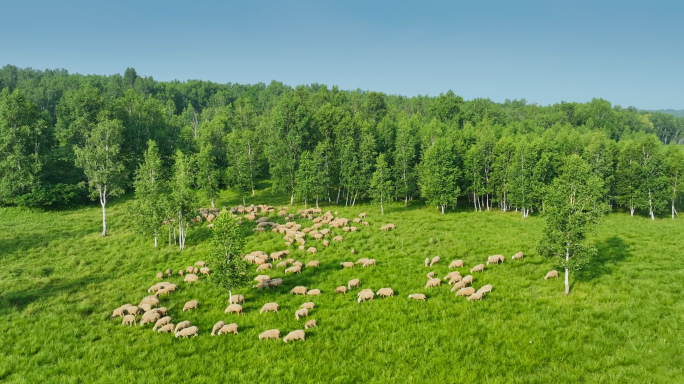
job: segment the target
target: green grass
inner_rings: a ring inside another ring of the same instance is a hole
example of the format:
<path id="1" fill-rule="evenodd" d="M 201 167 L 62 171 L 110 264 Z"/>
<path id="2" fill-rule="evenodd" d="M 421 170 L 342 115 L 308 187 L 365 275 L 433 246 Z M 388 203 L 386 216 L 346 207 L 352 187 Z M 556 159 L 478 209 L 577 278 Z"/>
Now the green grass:
<path id="1" fill-rule="evenodd" d="M 240 289 L 247 299 L 244 318 L 223 314 L 229 295 L 204 278 L 188 287 L 176 275 L 169 280 L 180 284 L 177 292 L 161 300 L 176 322 L 187 319 L 200 328 L 200 337 L 184 340 L 152 332 L 151 326 L 130 328 L 109 317 L 113 309 L 126 302 L 138 303 L 155 280 L 155 272 L 168 268 L 178 269 L 207 258 L 211 233 L 206 227 L 192 230 L 187 239 L 188 248 L 182 252 L 162 242 L 157 250 L 150 239 L 135 235 L 125 211 L 131 200 L 117 199 L 109 208 L 110 237 L 100 238 L 100 212 L 97 206 L 65 211 L 43 212 L 14 208 L 0 210 L 0 382 L 284 382 L 341 383 L 364 382 L 607 383 L 682 382 L 684 361 L 684 320 L 682 248 L 684 237 L 682 219 L 653 221 L 620 213 L 608 215 L 595 236 L 600 255 L 587 270 L 571 277 L 571 295 L 564 296 L 562 278 L 545 281 L 542 276 L 554 266 L 533 251 L 544 221 L 534 216 L 524 219 L 515 213 L 458 211 L 444 215 L 417 202 L 406 209 L 397 204 L 381 218 L 378 207 L 321 206 L 350 218 L 366 210 L 371 227 L 360 226 L 360 233 L 342 234 L 346 239 L 327 248 L 310 240 L 320 251 L 314 256 L 293 250 L 291 257 L 304 262 L 315 258 L 321 262 L 320 269 L 306 269 L 298 276 L 284 275 L 285 284 L 275 290 Z M 448 285 L 425 290 L 426 273 L 431 270 L 443 278 L 452 259 L 466 260 L 465 272 L 492 254 L 506 254 L 506 262 L 475 276 L 474 287 L 492 283 L 495 290 L 480 302 L 469 302 L 450 293 Z M 307 341 L 291 343 L 256 338 L 261 331 L 277 327 L 284 333 L 303 328 L 303 320 L 296 322 L 293 311 L 309 299 L 317 304 L 310 317 L 318 320 L 319 327 L 307 332 Z M 393 287 L 396 297 L 357 304 L 355 292 L 337 296 L 331 291 L 353 278 L 361 278 L 362 288 Z M 271 233 L 255 234 L 249 228 L 245 251 L 262 250 L 268 252 L 284 249 L 282 236 Z M 211 338 L 209 332 L 216 321 L 238 322 L 241 334 Z M 377 258 L 377 267 L 341 270 L 338 263 L 364 257 Z M 324 290 L 320 297 L 294 297 L 287 292 L 296 284 Z M 260 306 L 273 300 L 280 304 L 281 312 L 259 315 Z M 286 201 L 263 193 L 247 202 L 282 204 Z M 186 300 L 199 299 L 199 310 L 183 314 L 180 310 Z M 440 255 L 443 262 L 432 269 L 423 267 L 424 258 Z M 427 302 L 416 302 L 407 298 L 410 293 L 427 293 Z M 527 254 L 523 261 L 511 263 L 510 256 L 521 249 Z M 398 230 L 388 233 L 379 231 L 380 224 L 396 223 Z M 235 196 L 225 196 L 221 204 L 237 204 Z M 268 272 L 273 277 L 283 277 L 283 271 Z"/>

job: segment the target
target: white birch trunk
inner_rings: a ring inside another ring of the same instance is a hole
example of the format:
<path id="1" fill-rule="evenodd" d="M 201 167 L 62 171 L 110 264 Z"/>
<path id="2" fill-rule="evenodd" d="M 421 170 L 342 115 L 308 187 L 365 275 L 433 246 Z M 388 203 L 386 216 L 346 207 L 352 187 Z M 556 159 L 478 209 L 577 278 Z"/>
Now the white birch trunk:
<path id="1" fill-rule="evenodd" d="M 154 232 L 154 238 L 155 248 L 157 248 L 158 244 L 157 233 L 157 229 L 155 229 Z"/>

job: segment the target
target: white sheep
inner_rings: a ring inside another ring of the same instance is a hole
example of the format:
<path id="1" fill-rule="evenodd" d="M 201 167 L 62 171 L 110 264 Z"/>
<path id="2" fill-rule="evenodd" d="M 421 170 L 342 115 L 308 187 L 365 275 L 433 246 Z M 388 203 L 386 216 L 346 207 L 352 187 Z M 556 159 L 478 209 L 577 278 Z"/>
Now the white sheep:
<path id="1" fill-rule="evenodd" d="M 226 309 L 224 312 L 225 313 L 233 313 L 233 312 L 238 314 L 244 316 L 244 314 L 241 305 L 237 304 L 230 304 Z"/>
<path id="2" fill-rule="evenodd" d="M 254 281 L 261 282 L 272 279 L 267 275 L 257 275 L 254 279 Z"/>
<path id="3" fill-rule="evenodd" d="M 258 272 L 264 270 L 272 269 L 272 264 L 270 263 L 266 263 L 259 265 L 256 270 Z"/>
<path id="4" fill-rule="evenodd" d="M 198 302 L 197 300 L 194 300 L 186 302 L 182 310 L 184 313 L 186 310 L 197 309 L 198 307 Z"/>
<path id="5" fill-rule="evenodd" d="M 354 287 L 359 287 L 360 284 L 360 280 L 358 279 L 353 279 L 348 282 L 348 289 L 350 290 Z"/>
<path id="6" fill-rule="evenodd" d="M 271 329 L 273 330 L 268 330 L 260 334 L 259 335 L 259 339 L 279 339 L 280 337 L 280 331 L 277 329 Z"/>
<path id="7" fill-rule="evenodd" d="M 357 261 L 355 264 L 360 264 L 362 265 L 370 259 L 367 258 L 362 258 L 358 260 Z"/>
<path id="8" fill-rule="evenodd" d="M 455 260 L 451 262 L 449 266 L 450 270 L 452 268 L 456 268 L 463 267 L 464 264 L 463 260 Z"/>
<path id="9" fill-rule="evenodd" d="M 296 330 L 289 333 L 283 339 L 284 342 L 287 342 L 289 340 L 300 340 L 304 341 L 305 339 L 305 335 L 304 331 L 300 330 Z"/>
<path id="10" fill-rule="evenodd" d="M 460 282 L 456 282 L 452 288 L 451 287 L 451 292 L 453 292 L 462 288 L 466 287 L 466 286 L 465 282 L 461 281 Z"/>
<path id="11" fill-rule="evenodd" d="M 199 261 L 195 263 L 195 266 L 202 267 L 206 267 L 206 263 L 203 261 Z"/>
<path id="12" fill-rule="evenodd" d="M 372 301 L 374 297 L 374 293 L 372 291 L 368 291 L 364 292 L 363 291 L 359 293 L 358 298 L 358 304 L 359 302 L 368 300 Z"/>
<path id="13" fill-rule="evenodd" d="M 430 260 L 429 258 L 426 258 L 424 264 L 425 268 L 427 268 L 429 266 Z"/>
<path id="14" fill-rule="evenodd" d="M 162 333 L 162 332 L 166 333 L 170 332 L 174 330 L 174 324 L 172 323 L 168 323 L 170 324 L 165 325 L 158 329 L 157 333 Z"/>
<path id="15" fill-rule="evenodd" d="M 458 271 L 452 271 L 444 277 L 444 280 L 450 280 L 453 276 L 458 275 L 460 275 L 460 272 Z"/>
<path id="16" fill-rule="evenodd" d="M 307 292 L 307 288 L 303 286 L 295 286 L 290 292 L 293 294 L 298 295 L 300 294 L 305 295 Z"/>
<path id="17" fill-rule="evenodd" d="M 294 266 L 287 268 L 285 271 L 285 273 L 289 273 L 289 272 L 297 274 L 301 273 L 301 267 L 299 266 Z"/>
<path id="18" fill-rule="evenodd" d="M 274 302 L 270 302 L 263 305 L 259 313 L 268 312 L 278 312 L 279 306 L 278 304 Z"/>
<path id="19" fill-rule="evenodd" d="M 198 335 L 198 327 L 194 326 L 193 326 L 186 328 L 175 334 L 175 338 L 182 337 L 187 338 L 190 336 L 197 337 Z"/>
<path id="20" fill-rule="evenodd" d="M 430 265 L 430 266 L 434 266 L 433 265 L 440 262 L 441 260 L 442 259 L 438 256 L 436 256 L 431 260 Z"/>
<path id="21" fill-rule="evenodd" d="M 306 295 L 316 296 L 321 294 L 321 293 L 320 289 L 310 289 L 312 290 L 307 291 Z"/>
<path id="22" fill-rule="evenodd" d="M 317 323 L 315 319 L 311 319 L 305 323 L 305 329 L 308 329 L 313 327 L 317 327 Z"/>
<path id="23" fill-rule="evenodd" d="M 449 281 L 449 285 L 451 285 L 462 280 L 462 279 L 461 275 L 453 275 Z"/>
<path id="24" fill-rule="evenodd" d="M 135 315 L 129 314 L 130 315 L 125 315 L 123 318 L 122 325 L 129 324 L 127 325 L 131 326 L 135 325 L 136 318 Z"/>
<path id="25" fill-rule="evenodd" d="M 153 328 L 153 331 L 155 331 L 159 328 L 166 325 L 171 324 L 172 320 L 172 318 L 168 316 L 166 316 L 162 318 L 158 320 L 157 320 Z"/>
<path id="26" fill-rule="evenodd" d="M 347 290 L 347 287 L 343 286 L 339 286 L 338 288 L 337 286 L 334 292 L 335 293 L 342 293 L 346 294 Z"/>
<path id="27" fill-rule="evenodd" d="M 434 278 L 435 273 L 436 272 L 432 271 L 427 274 L 427 278 L 430 279 Z"/>
<path id="28" fill-rule="evenodd" d="M 153 307 L 158 306 L 160 302 L 158 298 L 155 296 L 150 296 L 143 298 L 143 299 L 140 303 L 140 305 L 144 304 L 148 304 Z"/>
<path id="29" fill-rule="evenodd" d="M 467 298 L 468 301 L 481 300 L 484 294 L 484 292 L 483 292 L 478 291 L 474 293 Z"/>
<path id="30" fill-rule="evenodd" d="M 148 312 L 143 315 L 141 319 L 140 324 L 142 326 L 149 323 L 153 323 L 161 319 L 161 314 L 155 311 L 156 312 Z"/>
<path id="31" fill-rule="evenodd" d="M 222 327 L 218 332 L 218 335 L 229 333 L 239 334 L 238 333 L 238 325 L 234 323 L 230 323 L 232 324 L 227 324 Z"/>
<path id="32" fill-rule="evenodd" d="M 354 263 L 352 262 L 341 262 L 340 265 L 344 267 L 342 268 L 352 268 L 354 267 Z"/>
<path id="33" fill-rule="evenodd" d="M 487 284 L 487 285 L 481 287 L 477 292 L 488 293 L 492 291 L 493 290 L 493 286 L 491 284 Z"/>
<path id="34" fill-rule="evenodd" d="M 517 252 L 516 254 L 512 256 L 511 260 L 523 259 L 524 255 L 522 251 L 521 252 Z"/>
<path id="35" fill-rule="evenodd" d="M 465 285 L 469 285 L 472 284 L 473 280 L 474 279 L 472 275 L 467 275 L 462 279 L 462 283 L 463 281 Z"/>
<path id="36" fill-rule="evenodd" d="M 485 265 L 483 264 L 478 264 L 470 270 L 471 273 L 480 272 L 484 271 Z"/>
<path id="37" fill-rule="evenodd" d="M 558 271 L 556 270 L 552 270 L 545 275 L 544 279 L 546 280 L 552 278 L 557 278 L 558 276 Z"/>
<path id="38" fill-rule="evenodd" d="M 390 288 L 381 288 L 376 294 L 381 297 L 394 296 L 394 291 Z"/>
<path id="39" fill-rule="evenodd" d="M 235 294 L 237 295 L 232 295 L 231 299 L 230 297 L 230 303 L 228 304 L 240 304 L 245 302 L 245 299 L 243 295 L 239 295 Z"/>
<path id="40" fill-rule="evenodd" d="M 196 275 L 192 273 L 189 273 L 185 275 L 184 282 L 190 283 L 197 282 L 199 279 L 200 278 Z"/>
<path id="41" fill-rule="evenodd" d="M 300 308 L 295 312 L 295 316 L 296 320 L 298 320 L 302 317 L 304 317 L 308 316 L 308 309 L 306 308 Z"/>
<path id="42" fill-rule="evenodd" d="M 300 307 L 300 308 L 313 309 L 315 307 L 315 303 L 311 302 L 304 302 Z"/>
<path id="43" fill-rule="evenodd" d="M 311 268 L 315 267 L 315 268 L 319 267 L 319 261 L 315 260 L 312 260 L 306 264 L 306 267 L 311 267 Z"/>
<path id="44" fill-rule="evenodd" d="M 213 336 L 226 324 L 222 321 L 218 321 L 212 328 L 211 336 Z"/>
<path id="45" fill-rule="evenodd" d="M 505 259 L 503 255 L 491 255 L 493 256 L 489 256 L 486 264 L 489 265 L 490 263 L 494 264 L 498 264 L 499 262 L 504 263 Z"/>
<path id="46" fill-rule="evenodd" d="M 474 288 L 470 287 L 466 287 L 458 290 L 455 294 L 457 296 L 469 296 L 475 293 L 476 292 Z"/>
<path id="47" fill-rule="evenodd" d="M 412 294 L 408 295 L 408 298 L 413 298 L 413 299 L 418 301 L 420 300 L 425 301 L 426 297 L 424 294 Z"/>
<path id="48" fill-rule="evenodd" d="M 210 272 L 210 269 L 206 267 L 201 267 L 203 268 L 200 268 L 199 272 L 202 274 L 209 276 Z"/>
<path id="49" fill-rule="evenodd" d="M 427 281 L 425 288 L 426 286 L 426 288 L 440 286 L 441 284 L 441 280 L 438 278 L 434 278 Z"/>
<path id="50" fill-rule="evenodd" d="M 364 267 L 368 267 L 372 265 L 376 265 L 376 260 L 374 259 L 370 259 L 364 263 L 363 266 Z"/>
<path id="51" fill-rule="evenodd" d="M 191 324 L 191 322 L 186 320 L 187 321 L 183 321 L 177 324 L 175 328 L 174 333 L 180 332 L 182 330 L 190 326 Z"/>
<path id="52" fill-rule="evenodd" d="M 317 253 L 317 249 L 314 247 L 309 247 L 307 250 L 308 253 L 316 254 Z"/>

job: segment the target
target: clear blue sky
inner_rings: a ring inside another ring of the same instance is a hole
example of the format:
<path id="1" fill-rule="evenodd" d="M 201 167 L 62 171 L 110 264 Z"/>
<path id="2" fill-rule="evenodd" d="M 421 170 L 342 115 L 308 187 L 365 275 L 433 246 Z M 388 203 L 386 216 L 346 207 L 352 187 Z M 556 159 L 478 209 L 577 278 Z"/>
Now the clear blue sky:
<path id="1" fill-rule="evenodd" d="M 274 79 L 290 85 L 316 83 L 405 95 L 436 95 L 450 89 L 467 99 L 486 96 L 496 101 L 521 98 L 544 105 L 561 101 L 587 101 L 600 96 L 616 104 L 647 109 L 684 108 L 684 1 L 483 1 L 306 1 L 182 1 L 0 1 L 0 63 L 40 69 L 65 68 L 71 72 L 104 74 L 123 73 L 126 67 L 134 67 L 140 75 L 153 76 L 156 80 L 191 79 L 244 83 L 269 82 Z"/>

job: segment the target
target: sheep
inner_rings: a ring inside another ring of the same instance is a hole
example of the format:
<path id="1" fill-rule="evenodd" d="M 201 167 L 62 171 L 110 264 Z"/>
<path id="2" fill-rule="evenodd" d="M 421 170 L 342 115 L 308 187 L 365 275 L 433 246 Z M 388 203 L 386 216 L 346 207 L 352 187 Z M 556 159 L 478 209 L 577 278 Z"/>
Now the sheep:
<path id="1" fill-rule="evenodd" d="M 124 305 L 114 310 L 112 315 L 111 318 L 118 317 L 123 317 L 126 313 L 126 309 L 133 306 L 130 304 L 124 304 Z"/>
<path id="2" fill-rule="evenodd" d="M 372 301 L 374 297 L 374 293 L 371 291 L 367 291 L 365 292 L 360 292 L 358 296 L 358 303 L 368 300 Z"/>
<path id="3" fill-rule="evenodd" d="M 354 218 L 353 221 L 355 223 L 361 223 L 361 219 L 359 218 Z"/>
<path id="4" fill-rule="evenodd" d="M 194 267 L 192 266 L 187 266 L 185 270 L 186 273 L 193 273 Z"/>
<path id="5" fill-rule="evenodd" d="M 300 294 L 305 295 L 307 292 L 307 288 L 303 286 L 296 286 L 290 291 L 291 293 L 296 295 Z"/>
<path id="6" fill-rule="evenodd" d="M 457 282 L 463 281 L 461 275 L 454 275 L 449 281 L 449 285 L 451 285 Z"/>
<path id="7" fill-rule="evenodd" d="M 173 323 L 169 323 L 169 324 L 163 326 L 156 332 L 160 333 L 162 332 L 167 333 L 174 330 L 174 325 Z"/>
<path id="8" fill-rule="evenodd" d="M 367 258 L 362 258 L 358 260 L 355 264 L 362 264 L 362 265 L 370 259 Z"/>
<path id="9" fill-rule="evenodd" d="M 351 232 L 357 232 L 358 228 L 355 226 L 351 226 L 350 229 Z"/>
<path id="10" fill-rule="evenodd" d="M 269 303 L 264 304 L 259 313 L 261 314 L 264 312 L 278 312 L 279 306 L 277 303 L 273 302 Z"/>
<path id="11" fill-rule="evenodd" d="M 362 290 L 357 293 L 357 296 L 359 296 L 365 293 L 369 292 L 373 293 L 372 289 L 368 288 Z"/>
<path id="12" fill-rule="evenodd" d="M 466 287 L 458 290 L 455 294 L 457 296 L 469 296 L 475 293 L 476 292 L 474 288 L 470 287 Z"/>
<path id="13" fill-rule="evenodd" d="M 427 276 L 428 279 L 432 279 L 434 276 L 435 272 L 433 271 L 432 271 L 428 273 Z"/>
<path id="14" fill-rule="evenodd" d="M 281 262 L 276 265 L 276 268 L 287 268 L 287 262 L 283 261 L 285 262 Z"/>
<path id="15" fill-rule="evenodd" d="M 190 273 L 186 275 L 184 279 L 184 282 L 191 283 L 198 281 L 199 279 L 197 275 Z"/>
<path id="16" fill-rule="evenodd" d="M 391 297 L 394 296 L 394 291 L 390 288 L 381 288 L 376 294 L 379 296 L 384 297 L 382 298 L 389 296 Z"/>
<path id="17" fill-rule="evenodd" d="M 156 278 L 161 279 L 163 278 L 163 274 L 162 272 L 158 272 L 156 275 Z"/>
<path id="18" fill-rule="evenodd" d="M 277 329 L 271 329 L 273 330 L 268 330 L 262 333 L 258 336 L 260 340 L 263 339 L 279 339 L 280 337 L 280 331 Z"/>
<path id="19" fill-rule="evenodd" d="M 338 235 L 339 236 L 335 236 L 333 239 L 333 241 L 343 242 L 341 241 L 343 241 L 343 237 Z"/>
<path id="20" fill-rule="evenodd" d="M 289 333 L 283 339 L 284 342 L 287 342 L 289 340 L 300 340 L 304 341 L 305 339 L 305 335 L 304 331 L 300 330 L 296 330 Z"/>
<path id="21" fill-rule="evenodd" d="M 269 288 L 274 288 L 282 284 L 283 283 L 283 279 L 279 278 L 275 278 L 277 279 L 272 279 L 265 282 Z"/>
<path id="22" fill-rule="evenodd" d="M 195 263 L 195 266 L 202 267 L 206 267 L 206 263 L 203 261 L 199 261 Z"/>
<path id="23" fill-rule="evenodd" d="M 444 280 L 448 280 L 452 278 L 452 277 L 456 275 L 460 275 L 460 272 L 458 271 L 452 271 L 444 277 Z"/>
<path id="24" fill-rule="evenodd" d="M 462 283 L 463 281 L 465 285 L 469 285 L 472 284 L 473 280 L 473 276 L 472 275 L 468 275 L 462 279 Z"/>
<path id="25" fill-rule="evenodd" d="M 135 319 L 136 321 L 135 315 L 129 314 L 130 315 L 125 315 L 123 318 L 122 325 L 128 324 L 130 326 L 134 326 L 135 324 Z"/>
<path id="26" fill-rule="evenodd" d="M 359 218 L 363 218 L 362 219 L 366 218 L 367 214 L 364 212 L 363 212 L 359 214 Z"/>
<path id="27" fill-rule="evenodd" d="M 313 327 L 317 327 L 317 323 L 315 319 L 311 319 L 305 323 L 305 329 L 308 329 Z"/>
<path id="28" fill-rule="evenodd" d="M 316 254 L 317 253 L 317 249 L 314 247 L 309 247 L 307 250 L 308 253 Z"/>
<path id="29" fill-rule="evenodd" d="M 408 298 L 413 298 L 413 299 L 418 301 L 419 300 L 425 301 L 426 297 L 424 294 L 412 294 L 408 295 Z"/>
<path id="30" fill-rule="evenodd" d="M 355 254 L 355 250 L 353 247 L 351 250 L 351 254 Z"/>
<path id="31" fill-rule="evenodd" d="M 352 268 L 354 267 L 354 263 L 352 262 L 341 262 L 340 265 L 344 267 L 342 268 Z"/>
<path id="32" fill-rule="evenodd" d="M 427 281 L 425 288 L 426 286 L 426 288 L 440 286 L 441 284 L 441 280 L 438 278 L 434 278 Z"/>
<path id="33" fill-rule="evenodd" d="M 468 297 L 467 300 L 470 301 L 481 300 L 484 294 L 484 292 L 477 291 Z"/>
<path id="34" fill-rule="evenodd" d="M 232 313 L 234 312 L 240 315 L 244 316 L 243 310 L 240 304 L 230 304 L 226 309 L 224 312 L 225 313 Z"/>
<path id="35" fill-rule="evenodd" d="M 148 304 L 153 307 L 159 305 L 159 299 L 155 296 L 150 296 L 143 298 L 143 299 L 140 303 L 140 305 L 144 304 Z"/>
<path id="36" fill-rule="evenodd" d="M 210 269 L 206 267 L 203 267 L 202 269 L 201 267 L 199 272 L 202 274 L 209 276 L 210 272 Z"/>
<path id="37" fill-rule="evenodd" d="M 285 270 L 285 273 L 291 272 L 292 273 L 298 274 L 301 273 L 301 267 L 299 266 L 292 266 L 294 267 L 290 267 Z"/>
<path id="38" fill-rule="evenodd" d="M 164 318 L 158 319 L 153 327 L 153 331 L 155 331 L 159 328 L 166 325 L 171 324 L 172 318 L 168 316 L 165 316 Z"/>
<path id="39" fill-rule="evenodd" d="M 313 235 L 314 239 L 319 240 L 321 240 L 324 236 L 324 235 L 320 233 L 317 233 Z"/>
<path id="40" fill-rule="evenodd" d="M 197 309 L 198 307 L 198 302 L 197 300 L 194 300 L 186 302 L 182 310 L 184 313 L 186 310 Z"/>
<path id="41" fill-rule="evenodd" d="M 175 338 L 182 337 L 187 338 L 190 336 L 197 337 L 198 335 L 198 327 L 194 326 L 193 326 L 186 328 L 175 334 Z"/>
<path id="42" fill-rule="evenodd" d="M 329 242 L 328 240 L 324 240 L 323 243 L 324 246 L 327 247 L 329 246 Z"/>
<path id="43" fill-rule="evenodd" d="M 253 288 L 261 289 L 268 288 L 268 283 L 266 283 L 270 280 L 264 280 L 266 281 L 262 281 L 253 286 Z"/>
<path id="44" fill-rule="evenodd" d="M 471 273 L 480 272 L 484 271 L 485 265 L 483 264 L 478 264 L 470 270 Z"/>
<path id="45" fill-rule="evenodd" d="M 158 283 L 156 284 L 155 284 L 149 288 L 148 288 L 147 292 L 150 293 L 158 291 L 160 289 L 164 288 L 164 287 L 163 283 Z"/>
<path id="46" fill-rule="evenodd" d="M 348 289 L 350 290 L 354 287 L 358 287 L 360 284 L 360 280 L 358 279 L 353 279 L 348 282 Z"/>
<path id="47" fill-rule="evenodd" d="M 424 264 L 424 265 L 426 269 L 429 265 L 430 259 L 428 258 L 426 258 Z"/>
<path id="48" fill-rule="evenodd" d="M 481 287 L 477 292 L 488 293 L 492 291 L 493 287 L 491 284 L 487 284 L 487 285 Z"/>
<path id="49" fill-rule="evenodd" d="M 152 309 L 152 310 L 156 311 L 162 315 L 162 316 L 166 316 L 168 312 L 167 308 L 163 307 L 158 308 Z"/>
<path id="50" fill-rule="evenodd" d="M 311 302 L 304 302 L 300 307 L 300 308 L 313 309 L 314 309 L 315 305 L 315 303 Z"/>
<path id="51" fill-rule="evenodd" d="M 366 226 L 369 226 L 370 225 L 369 222 L 365 221 L 363 221 L 362 224 Z"/>
<path id="52" fill-rule="evenodd" d="M 434 266 L 433 265 L 440 262 L 441 260 L 442 259 L 438 256 L 436 256 L 431 260 L 430 265 L 430 266 Z"/>
<path id="53" fill-rule="evenodd" d="M 264 263 L 266 264 L 259 265 L 256 270 L 257 272 L 260 271 L 265 270 L 272 269 L 272 264 L 270 263 Z"/>
<path id="54" fill-rule="evenodd" d="M 463 260 L 455 260 L 451 262 L 449 266 L 449 269 L 463 267 L 464 263 Z"/>
<path id="55" fill-rule="evenodd" d="M 342 293 L 346 294 L 347 290 L 347 287 L 343 286 L 340 286 L 335 289 L 334 293 Z"/>
<path id="56" fill-rule="evenodd" d="M 364 263 L 363 266 L 363 267 L 367 267 L 372 265 L 376 265 L 376 260 L 374 259 L 370 259 Z"/>
<path id="57" fill-rule="evenodd" d="M 302 317 L 307 317 L 308 315 L 308 309 L 306 308 L 300 308 L 295 312 L 295 316 L 296 320 L 298 320 Z"/>
<path id="58" fill-rule="evenodd" d="M 321 294 L 321 293 L 320 289 L 311 289 L 305 294 L 307 295 L 316 296 Z"/>
<path id="59" fill-rule="evenodd" d="M 174 333 L 177 333 L 191 325 L 191 322 L 186 320 L 177 324 L 175 328 Z"/>
<path id="60" fill-rule="evenodd" d="M 151 310 L 151 306 L 149 304 L 145 303 L 138 306 L 143 312 L 147 312 Z"/>
<path id="61" fill-rule="evenodd" d="M 234 323 L 230 323 L 232 324 L 227 324 L 222 327 L 218 332 L 217 334 L 219 335 L 223 334 L 230 333 L 238 334 L 238 325 Z"/>
<path id="62" fill-rule="evenodd" d="M 319 261 L 315 260 L 312 260 L 306 264 L 306 267 L 319 267 Z"/>
<path id="63" fill-rule="evenodd" d="M 380 227 L 380 230 L 383 231 L 388 231 L 388 227 L 385 225 L 384 225 Z"/>
<path id="64" fill-rule="evenodd" d="M 552 270 L 545 275 L 544 279 L 546 280 L 552 278 L 557 278 L 558 276 L 558 271 L 556 270 Z"/>
<path id="65" fill-rule="evenodd" d="M 344 232 L 350 232 L 350 227 L 349 227 L 346 226 L 342 228 Z"/>
<path id="66" fill-rule="evenodd" d="M 197 274 L 199 271 L 197 267 L 193 267 L 192 273 L 195 274 Z"/>
<path id="67" fill-rule="evenodd" d="M 494 256 L 489 256 L 486 264 L 488 265 L 491 263 L 493 263 L 498 264 L 499 262 L 503 263 L 505 260 L 504 256 L 502 255 L 492 255 Z"/>
<path id="68" fill-rule="evenodd" d="M 254 279 L 254 281 L 261 282 L 268 280 L 270 280 L 270 276 L 266 275 L 257 275 Z"/>
<path id="69" fill-rule="evenodd" d="M 124 309 L 124 313 L 127 315 L 136 315 L 138 314 L 140 310 L 138 306 L 131 306 Z"/>
<path id="70" fill-rule="evenodd" d="M 164 288 L 159 290 L 155 293 L 155 296 L 160 297 L 158 296 L 169 294 L 171 291 L 168 289 Z"/>
<path id="71" fill-rule="evenodd" d="M 231 302 L 228 304 L 240 304 L 245 302 L 245 299 L 243 295 L 232 295 L 232 296 L 229 301 Z"/>
<path id="72" fill-rule="evenodd" d="M 521 251 L 519 252 L 518 252 L 511 257 L 512 260 L 523 259 L 524 255 L 522 251 Z"/>
<path id="73" fill-rule="evenodd" d="M 171 276 L 173 274 L 173 270 L 170 268 L 166 270 L 166 274 L 167 276 Z"/>
<path id="74" fill-rule="evenodd" d="M 185 275 L 184 274 L 184 272 L 181 268 L 179 271 L 178 269 L 178 274 L 181 276 Z"/>

